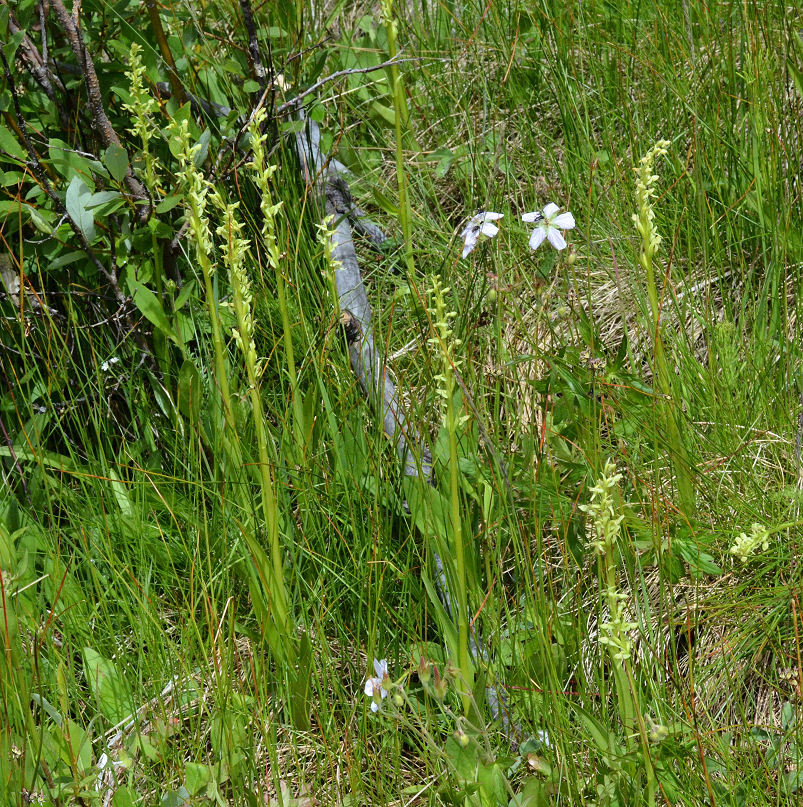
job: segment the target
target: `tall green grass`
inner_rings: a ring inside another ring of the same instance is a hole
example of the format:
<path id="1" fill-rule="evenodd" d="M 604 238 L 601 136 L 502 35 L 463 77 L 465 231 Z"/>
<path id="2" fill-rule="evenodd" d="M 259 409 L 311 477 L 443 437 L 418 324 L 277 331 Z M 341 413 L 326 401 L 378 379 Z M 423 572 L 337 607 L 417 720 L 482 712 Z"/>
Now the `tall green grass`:
<path id="1" fill-rule="evenodd" d="M 397 4 L 395 46 L 373 6 L 341 3 L 255 10 L 278 61 L 325 40 L 284 67 L 290 96 L 323 72 L 415 56 L 396 71 L 353 75 L 323 88 L 314 114 L 344 164 L 355 196 L 399 245 L 379 255 L 358 242 L 377 335 L 412 420 L 433 447 L 434 488 L 403 479 L 392 447 L 351 375 L 316 227 L 323 216 L 286 147 L 274 152 L 277 256 L 264 249 L 259 190 L 244 170 L 215 186 L 246 226 L 256 355 L 263 361 L 257 386 L 229 334 L 235 323 L 221 237 L 201 256 L 187 240 L 177 260 L 182 289 L 142 276 L 164 302 L 165 327 L 138 308 L 142 332 L 161 333 L 164 361 L 152 368 L 131 340 L 116 341 L 86 302 L 96 283 L 76 271 L 59 286 L 30 229 L 9 229 L 4 245 L 44 304 L 3 299 L 2 496 L 0 503 L 0 791 L 5 803 L 111 804 L 509 804 L 786 805 L 800 795 L 800 460 L 795 451 L 801 395 L 799 343 L 801 105 L 799 19 L 778 4 L 601 3 L 579 5 L 456 2 Z M 162 12 L 182 78 L 192 92 L 243 110 L 250 96 L 220 55 L 245 42 L 238 28 L 219 35 L 232 7 L 216 2 Z M 671 141 L 652 208 L 663 241 L 654 259 L 655 299 L 640 265 L 634 166 L 659 137 Z M 609 457 L 622 475 L 614 499 L 622 531 L 598 573 L 585 511 Z M 571 210 L 578 222 L 567 253 L 529 252 L 520 215 L 551 201 Z M 469 622 L 457 625 L 436 600 L 432 558 L 458 535 Z M 456 346 L 448 428 L 440 430 L 443 352 L 435 348 L 429 289 L 442 276 Z M 478 208 L 505 212 L 501 233 L 461 262 L 458 231 Z M 632 659 L 620 667 L 600 639 L 611 616 L 610 580 L 615 580 L 632 643 Z M 386 658 L 394 688 L 375 716 L 362 689 L 373 658 Z M 152 145 L 164 167 L 160 194 L 186 194 L 164 131 Z M 728 550 L 754 522 L 778 530 L 743 563 Z M 515 742 L 490 720 L 483 693 L 490 682 L 504 693 Z M 105 12 L 115 33 L 137 23 L 136 10 L 97 6 L 84 23 L 88 38 Z M 138 268 L 156 260 L 150 236 L 129 247 Z M 667 381 L 654 369 L 657 299 Z M 470 631 L 483 643 L 487 659 L 459 657 Z M 189 124 L 195 141 L 208 125 L 215 155 L 221 120 Z M 279 577 L 286 593 L 286 618 L 274 610 Z M 693 485 L 695 508 L 682 503 L 683 478 Z M 211 206 L 204 214 L 212 233 L 224 217 Z M 667 410 L 675 419 L 682 448 L 666 427 Z M 166 78 L 149 56 L 149 81 Z"/>

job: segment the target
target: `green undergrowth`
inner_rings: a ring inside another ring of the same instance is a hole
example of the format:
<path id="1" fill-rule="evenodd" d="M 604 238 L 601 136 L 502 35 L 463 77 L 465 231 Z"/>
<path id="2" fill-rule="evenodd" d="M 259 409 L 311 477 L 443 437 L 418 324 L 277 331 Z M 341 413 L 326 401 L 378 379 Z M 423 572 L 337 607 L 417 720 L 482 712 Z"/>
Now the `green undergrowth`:
<path id="1" fill-rule="evenodd" d="M 54 105 L 24 65 L 24 40 L 0 3 L 6 74 L 0 106 L 2 393 L 0 411 L 0 801 L 13 805 L 314 805 L 776 805 L 793 803 L 803 788 L 801 718 L 801 372 L 798 309 L 803 249 L 800 196 L 803 66 L 800 14 L 773 3 L 602 3 L 278 3 L 253 8 L 262 58 L 272 59 L 279 105 L 336 71 L 377 66 L 398 51 L 399 64 L 326 82 L 305 98 L 358 203 L 390 237 L 379 251 L 355 235 L 376 336 L 411 422 L 433 453 L 433 485 L 408 477 L 353 376 L 337 309 L 320 201 L 302 179 L 291 138 L 302 124 L 288 115 L 265 127 L 265 165 L 259 163 L 259 123 L 238 118 L 260 98 L 238 3 L 172 4 L 158 13 L 185 90 L 234 111 L 218 116 L 154 92 L 169 76 L 146 5 L 84 1 L 80 20 L 119 147 L 97 142 L 73 53 L 56 17 L 48 18 L 48 47 L 62 85 Z M 522 216 L 551 202 L 575 215 L 567 250 L 529 249 Z M 499 232 L 461 260 L 463 227 L 478 210 L 503 212 Z M 39 8 L 23 1 L 12 12 L 41 49 Z M 646 194 L 637 199 L 635 167 L 660 140 Z M 454 603 L 466 602 L 463 620 L 438 598 L 437 551 Z M 135 206 L 124 176 L 129 165 L 149 187 Z M 503 719 L 491 720 L 493 694 L 502 695 Z"/>

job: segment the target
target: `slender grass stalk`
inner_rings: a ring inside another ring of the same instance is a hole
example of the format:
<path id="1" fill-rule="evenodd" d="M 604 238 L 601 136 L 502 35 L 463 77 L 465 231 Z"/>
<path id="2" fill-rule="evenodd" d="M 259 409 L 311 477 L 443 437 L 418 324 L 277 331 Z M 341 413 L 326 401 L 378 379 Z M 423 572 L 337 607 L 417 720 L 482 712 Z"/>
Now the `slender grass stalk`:
<path id="1" fill-rule="evenodd" d="M 415 271 L 411 227 L 411 208 L 408 196 L 404 152 L 404 132 L 409 124 L 409 114 L 402 81 L 398 66 L 394 64 L 388 68 L 394 107 L 395 153 L 399 203 L 398 212 L 405 245 L 405 262 L 408 273 L 408 278 L 412 279 Z M 388 45 L 388 55 L 392 60 L 398 53 L 396 36 L 398 28 L 394 15 L 393 0 L 383 0 L 382 6 Z"/>

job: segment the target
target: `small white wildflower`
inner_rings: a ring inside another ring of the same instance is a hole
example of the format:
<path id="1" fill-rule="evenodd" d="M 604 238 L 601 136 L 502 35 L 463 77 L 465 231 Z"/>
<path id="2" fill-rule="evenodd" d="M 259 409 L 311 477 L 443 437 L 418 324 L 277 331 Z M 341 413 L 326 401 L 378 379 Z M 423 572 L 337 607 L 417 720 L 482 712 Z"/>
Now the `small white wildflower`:
<path id="1" fill-rule="evenodd" d="M 389 692 L 390 682 L 387 663 L 385 659 L 380 660 L 374 659 L 373 666 L 375 677 L 368 676 L 365 681 L 364 690 L 365 695 L 372 699 L 371 705 L 371 709 L 374 713 L 378 711 L 381 700 L 385 698 Z"/>
<path id="2" fill-rule="evenodd" d="M 556 250 L 562 250 L 568 245 L 560 231 L 575 228 L 575 220 L 571 212 L 558 213 L 559 207 L 551 202 L 544 207 L 543 212 L 535 211 L 522 215 L 522 221 L 529 223 L 536 223 L 536 227 L 530 236 L 529 243 L 531 249 L 536 250 L 546 238 Z"/>
<path id="3" fill-rule="evenodd" d="M 462 258 L 466 258 L 474 249 L 477 245 L 481 235 L 491 238 L 495 236 L 499 231 L 499 227 L 492 223 L 502 218 L 504 214 L 488 211 L 481 211 L 472 218 L 462 232 L 461 237 L 464 241 L 464 247 L 462 253 Z"/>
<path id="4" fill-rule="evenodd" d="M 102 372 L 108 372 L 114 364 L 118 363 L 121 360 L 117 357 L 113 357 L 102 363 L 100 368 Z"/>

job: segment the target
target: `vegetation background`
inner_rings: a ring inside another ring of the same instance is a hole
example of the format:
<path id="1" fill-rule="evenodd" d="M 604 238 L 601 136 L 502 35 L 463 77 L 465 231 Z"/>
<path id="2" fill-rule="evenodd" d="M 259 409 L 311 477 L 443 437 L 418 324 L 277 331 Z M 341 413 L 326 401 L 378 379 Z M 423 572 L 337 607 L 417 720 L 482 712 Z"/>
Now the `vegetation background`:
<path id="1" fill-rule="evenodd" d="M 427 0 L 412 2 L 244 2 L 1 0 L 3 84 L 0 100 L 0 231 L 2 382 L 0 414 L 0 797 L 5 805 L 182 805 L 784 805 L 801 792 L 801 534 L 803 402 L 799 315 L 803 241 L 803 14 L 779 2 Z M 291 137 L 303 127 L 292 99 L 304 93 L 306 112 L 321 128 L 323 149 L 342 163 L 355 200 L 390 237 L 378 250 L 355 238 L 380 346 L 410 420 L 433 453 L 433 483 L 405 476 L 377 412 L 353 378 L 343 337 L 319 198 L 303 180 Z M 522 215 L 552 202 L 575 214 L 567 251 L 529 250 Z M 504 212 L 500 233 L 462 260 L 460 231 L 478 209 Z M 662 137 L 667 151 L 643 171 L 639 198 L 634 168 Z M 437 552 L 453 597 L 452 615 L 438 598 Z M 503 717 L 494 721 L 487 701 L 502 695 Z M 364 695 L 365 677 L 377 674 L 374 699 Z M 247 126 L 259 103 L 267 117 Z"/>

